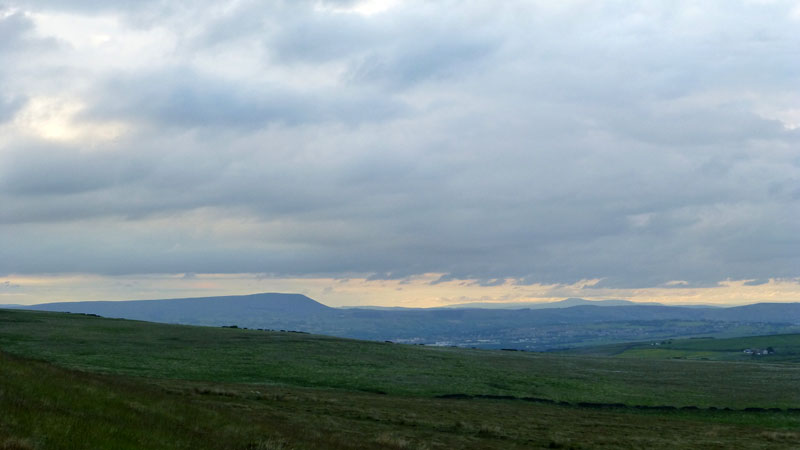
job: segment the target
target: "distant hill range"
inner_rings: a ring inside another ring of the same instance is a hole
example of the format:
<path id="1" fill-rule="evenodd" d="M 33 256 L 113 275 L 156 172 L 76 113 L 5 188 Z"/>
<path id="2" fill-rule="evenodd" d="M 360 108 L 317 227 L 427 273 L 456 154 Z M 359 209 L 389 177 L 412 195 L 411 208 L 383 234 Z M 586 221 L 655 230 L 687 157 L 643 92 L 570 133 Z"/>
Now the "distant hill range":
<path id="1" fill-rule="evenodd" d="M 584 305 L 603 306 L 635 306 L 648 305 L 667 306 L 657 302 L 635 302 L 627 300 L 616 299 L 598 300 L 588 300 L 580 298 L 568 298 L 563 300 L 552 302 L 478 302 L 448 305 L 440 308 L 469 308 L 492 309 L 534 309 L 565 308 Z M 718 305 L 696 304 L 673 304 L 670 306 L 677 306 L 693 308 L 718 308 L 723 307 Z"/>
<path id="2" fill-rule="evenodd" d="M 625 300 L 612 299 L 604 300 L 588 300 L 580 298 L 568 298 L 563 300 L 552 302 L 507 302 L 503 303 L 497 302 L 478 302 L 448 305 L 442 308 L 455 308 L 506 309 L 537 309 L 560 308 L 565 308 L 584 305 L 603 306 L 624 306 L 647 305 L 664 305 L 660 303 L 650 302 L 636 302 Z"/>
<path id="3" fill-rule="evenodd" d="M 108 317 L 183 324 L 293 330 L 346 337 L 414 343 L 537 350 L 624 341 L 686 336 L 723 336 L 800 332 L 800 303 L 763 303 L 729 308 L 673 306 L 635 303 L 623 300 L 590 301 L 581 299 L 572 299 L 546 304 L 513 304 L 524 309 L 487 309 L 470 304 L 445 308 L 427 309 L 416 308 L 402 309 L 331 308 L 300 294 L 264 293 L 251 295 L 156 300 L 71 302 L 42 304 L 21 307 L 25 309 L 92 314 Z"/>

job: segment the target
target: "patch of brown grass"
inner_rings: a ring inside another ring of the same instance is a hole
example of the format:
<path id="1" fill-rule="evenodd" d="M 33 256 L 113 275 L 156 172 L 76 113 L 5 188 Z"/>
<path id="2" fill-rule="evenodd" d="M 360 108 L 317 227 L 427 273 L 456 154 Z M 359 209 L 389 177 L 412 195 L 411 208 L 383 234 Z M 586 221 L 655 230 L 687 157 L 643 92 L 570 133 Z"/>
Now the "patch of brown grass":
<path id="1" fill-rule="evenodd" d="M 33 444 L 27 439 L 24 439 L 13 437 L 3 439 L 0 443 L 0 450 L 34 450 L 35 448 Z"/>

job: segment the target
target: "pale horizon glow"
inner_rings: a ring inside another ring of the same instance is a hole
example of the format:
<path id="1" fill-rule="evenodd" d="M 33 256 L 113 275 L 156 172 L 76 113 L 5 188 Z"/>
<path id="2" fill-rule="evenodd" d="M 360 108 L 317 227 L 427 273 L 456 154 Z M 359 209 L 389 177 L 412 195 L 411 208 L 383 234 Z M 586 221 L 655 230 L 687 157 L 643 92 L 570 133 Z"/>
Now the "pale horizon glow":
<path id="1" fill-rule="evenodd" d="M 438 281 L 443 274 L 426 274 L 399 280 L 370 280 L 356 277 L 343 279 L 325 278 L 274 278 L 258 274 L 207 274 L 139 275 L 109 277 L 81 274 L 42 276 L 12 276 L 0 280 L 0 304 L 16 304 L 29 305 L 52 302 L 144 300 L 253 294 L 266 292 L 299 293 L 331 307 L 388 306 L 425 308 L 477 302 L 497 303 L 549 302 L 572 298 L 583 298 L 589 300 L 619 299 L 637 302 L 654 302 L 677 305 L 688 304 L 702 304 L 732 306 L 765 302 L 797 302 L 800 297 L 800 287 L 796 280 L 770 280 L 764 284 L 746 285 L 753 280 L 726 281 L 715 287 L 686 287 L 684 282 L 671 282 L 662 287 L 635 289 L 611 289 L 593 287 L 601 280 L 585 280 L 569 285 L 522 285 L 518 280 L 508 279 L 490 286 L 483 286 L 476 280 Z"/>

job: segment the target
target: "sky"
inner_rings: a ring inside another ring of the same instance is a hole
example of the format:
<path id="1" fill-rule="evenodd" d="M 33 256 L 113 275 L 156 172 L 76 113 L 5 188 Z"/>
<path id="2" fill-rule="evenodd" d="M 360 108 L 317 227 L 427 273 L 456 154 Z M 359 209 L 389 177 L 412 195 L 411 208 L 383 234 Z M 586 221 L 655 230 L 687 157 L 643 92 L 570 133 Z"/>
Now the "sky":
<path id="1" fill-rule="evenodd" d="M 800 301 L 800 5 L 794 1 L 743 0 L 675 1 L 391 1 L 387 0 L 195 1 L 0 0 L 0 304 L 54 301 L 143 299 L 270 292 L 301 292 L 329 305 L 435 306 L 473 301 L 544 301 L 569 297 L 614 298 L 671 303 L 750 303 L 760 301 Z"/>

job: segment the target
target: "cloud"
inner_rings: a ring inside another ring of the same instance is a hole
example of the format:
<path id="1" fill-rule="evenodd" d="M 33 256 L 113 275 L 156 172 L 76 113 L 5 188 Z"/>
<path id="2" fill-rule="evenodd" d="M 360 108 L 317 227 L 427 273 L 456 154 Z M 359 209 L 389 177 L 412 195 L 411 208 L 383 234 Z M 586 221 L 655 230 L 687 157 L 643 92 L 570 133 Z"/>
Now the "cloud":
<path id="1" fill-rule="evenodd" d="M 360 278 L 378 283 L 434 273 L 434 286 L 466 281 L 474 287 L 570 286 L 583 280 L 602 279 L 593 289 L 645 288 L 676 289 L 715 285 L 726 280 L 796 279 L 799 265 L 800 129 L 791 127 L 799 74 L 791 50 L 800 45 L 788 2 L 757 6 L 745 3 L 518 2 L 488 7 L 478 2 L 403 2 L 367 15 L 354 3 L 322 5 L 311 1 L 265 5 L 251 2 L 180 8 L 153 2 L 105 4 L 94 12 L 92 2 L 14 3 L 0 18 L 0 56 L 16 63 L 0 65 L 0 133 L 0 273 L 196 274 L 219 273 L 265 273 L 280 277 Z M 81 24 L 80 33 L 65 28 L 65 17 Z"/>
<path id="2" fill-rule="evenodd" d="M 318 64 L 338 61 L 346 65 L 344 80 L 353 85 L 374 83 L 396 89 L 408 87 L 431 80 L 448 81 L 456 79 L 481 67 L 501 45 L 502 39 L 495 31 L 485 30 L 475 20 L 459 21 L 441 21 L 438 17 L 422 15 L 418 9 L 400 7 L 376 18 L 344 14 L 294 14 L 288 25 L 279 28 L 266 43 L 273 58 L 292 64 Z M 458 17 L 457 9 L 466 5 L 444 5 L 451 13 Z"/>
<path id="3" fill-rule="evenodd" d="M 7 281 L 0 282 L 0 289 L 17 289 L 21 287 L 21 285 L 13 283 L 11 281 L 5 280 Z"/>
<path id="4" fill-rule="evenodd" d="M 25 38 L 33 29 L 33 25 L 30 19 L 23 13 L 0 9 L 0 51 L 7 52 L 17 49 L 20 45 L 25 43 Z"/>
<path id="5" fill-rule="evenodd" d="M 0 125 L 14 117 L 15 114 L 21 109 L 25 102 L 23 98 L 7 95 L 5 96 L 0 96 Z"/>
<path id="6" fill-rule="evenodd" d="M 204 75 L 193 70 L 184 68 L 171 68 L 163 71 L 131 77 L 123 75 L 112 76 L 106 82 L 99 96 L 108 100 L 99 101 L 90 113 L 94 117 L 113 117 L 126 120 L 150 122 L 159 126 L 258 128 L 274 123 L 296 125 L 311 122 L 340 122 L 356 124 L 367 121 L 384 120 L 403 114 L 405 106 L 390 98 L 371 96 L 361 91 L 349 92 L 345 89 L 317 91 L 313 89 L 297 90 L 285 85 L 248 85 L 229 80 Z"/>
<path id="7" fill-rule="evenodd" d="M 5 7 L 0 4 L 0 61 L 9 55 L 18 55 L 22 54 L 26 51 L 36 51 L 40 52 L 44 51 L 53 50 L 58 47 L 58 42 L 50 38 L 43 38 L 34 34 L 35 28 L 34 23 L 29 15 L 16 9 Z"/>
<path id="8" fill-rule="evenodd" d="M 348 75 L 349 82 L 355 84 L 375 82 L 387 84 L 394 87 L 412 86 L 431 79 L 443 81 L 457 79 L 464 73 L 479 65 L 479 61 L 487 57 L 493 51 L 496 44 L 482 39 L 463 40 L 440 39 L 432 41 L 414 43 L 414 46 L 406 46 L 368 54 L 352 63 Z"/>

